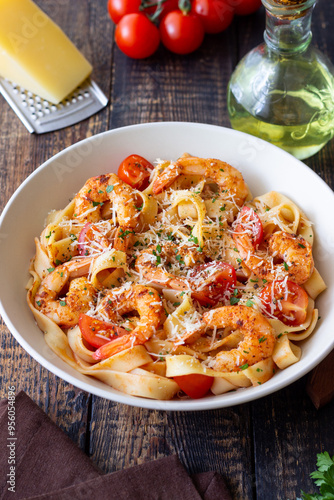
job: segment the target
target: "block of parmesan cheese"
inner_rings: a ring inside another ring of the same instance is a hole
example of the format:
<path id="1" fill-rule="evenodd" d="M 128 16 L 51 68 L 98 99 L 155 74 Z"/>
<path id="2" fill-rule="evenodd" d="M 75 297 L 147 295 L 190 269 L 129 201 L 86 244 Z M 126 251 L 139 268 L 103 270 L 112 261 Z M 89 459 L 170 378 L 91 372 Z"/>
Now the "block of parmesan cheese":
<path id="1" fill-rule="evenodd" d="M 51 102 L 57 104 L 69 94 L 88 77 L 92 70 L 92 66 L 57 25 L 40 9 L 30 0 L 0 0 L 0 75 Z"/>

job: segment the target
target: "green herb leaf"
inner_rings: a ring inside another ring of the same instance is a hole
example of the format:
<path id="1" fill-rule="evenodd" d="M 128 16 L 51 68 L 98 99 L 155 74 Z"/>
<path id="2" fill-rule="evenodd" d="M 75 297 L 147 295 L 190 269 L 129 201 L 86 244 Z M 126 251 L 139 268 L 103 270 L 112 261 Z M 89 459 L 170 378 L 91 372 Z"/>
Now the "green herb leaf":
<path id="1" fill-rule="evenodd" d="M 113 185 L 108 185 L 106 189 L 106 192 L 109 193 L 113 191 L 114 187 Z"/>
<path id="2" fill-rule="evenodd" d="M 298 500 L 334 500 L 334 456 L 331 458 L 328 452 L 324 452 L 317 455 L 317 464 L 318 470 L 310 474 L 310 477 L 315 480 L 315 484 L 320 488 L 320 494 L 308 494 L 302 491 L 301 494 L 302 498 Z"/>

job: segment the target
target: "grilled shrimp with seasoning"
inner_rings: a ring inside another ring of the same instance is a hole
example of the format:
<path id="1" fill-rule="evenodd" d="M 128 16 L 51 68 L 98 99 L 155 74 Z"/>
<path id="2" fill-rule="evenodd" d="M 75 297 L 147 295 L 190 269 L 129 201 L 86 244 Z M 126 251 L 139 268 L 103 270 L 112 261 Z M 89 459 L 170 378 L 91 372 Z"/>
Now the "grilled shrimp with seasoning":
<path id="1" fill-rule="evenodd" d="M 203 253 L 191 248 L 179 247 L 176 243 L 168 242 L 162 245 L 153 245 L 142 251 L 136 261 L 135 267 L 137 272 L 141 274 L 146 281 L 152 283 L 168 288 L 180 291 L 191 291 L 191 296 L 203 304 L 214 304 L 223 299 L 226 295 L 231 293 L 235 285 L 236 279 L 235 269 L 229 264 L 219 261 L 213 261 L 205 264 L 205 257 Z M 166 266 L 170 266 L 173 260 L 182 266 L 183 276 L 174 274 L 166 270 Z"/>
<path id="2" fill-rule="evenodd" d="M 262 256 L 260 252 L 255 249 L 250 236 L 245 232 L 239 232 L 238 230 L 233 233 L 233 238 L 236 244 L 239 254 L 247 268 L 260 278 L 269 281 L 273 281 L 276 279 L 284 279 L 286 276 L 290 280 L 300 285 L 306 282 L 310 277 L 314 268 L 314 264 L 311 245 L 302 237 L 282 231 L 277 231 L 270 236 L 267 241 L 267 253 Z M 283 263 L 275 262 L 275 260 L 283 260 Z"/>
<path id="3" fill-rule="evenodd" d="M 243 336 L 237 347 L 228 351 L 221 351 L 216 354 L 214 361 L 213 368 L 218 371 L 227 372 L 238 371 L 242 367 L 246 365 L 250 366 L 271 356 L 273 352 L 275 343 L 275 338 L 272 327 L 263 315 L 257 311 L 247 306 L 238 305 L 236 306 L 225 306 L 203 313 L 203 321 L 211 328 L 224 328 L 231 327 L 235 330 L 238 329 Z"/>
<path id="4" fill-rule="evenodd" d="M 156 331 L 163 323 L 165 319 L 165 314 L 162 302 L 158 292 L 154 288 L 141 285 L 132 285 L 130 289 L 121 291 L 113 290 L 108 292 L 96 309 L 96 313 L 116 324 L 119 320 L 120 316 L 136 311 L 139 315 L 139 320 L 134 329 L 130 332 L 118 338 L 112 340 L 95 351 L 92 358 L 99 360 L 109 357 L 121 351 L 137 345 L 144 344 Z"/>
<path id="5" fill-rule="evenodd" d="M 44 314 L 60 326 L 67 328 L 74 326 L 78 323 L 80 314 L 88 311 L 95 297 L 96 291 L 94 287 L 84 275 L 88 273 L 91 262 L 89 258 L 84 260 L 72 262 L 63 264 L 54 269 L 41 283 L 35 296 L 35 307 Z M 69 288 L 64 298 L 60 298 L 61 293 L 68 284 Z"/>
<path id="6" fill-rule="evenodd" d="M 217 159 L 208 159 L 186 156 L 178 159 L 176 162 L 169 165 L 160 173 L 156 177 L 153 183 L 153 192 L 155 196 L 169 187 L 180 175 L 200 175 L 216 183 L 220 189 L 219 197 L 225 199 L 231 199 L 238 207 L 242 206 L 248 195 L 248 189 L 241 173 L 236 169 L 227 163 Z"/>
<path id="7" fill-rule="evenodd" d="M 131 243 L 127 241 L 139 225 L 139 220 L 140 212 L 137 205 L 141 203 L 135 190 L 120 179 L 117 175 L 111 173 L 90 178 L 85 184 L 75 197 L 74 214 L 75 218 L 89 222 L 97 222 L 102 219 L 101 214 L 102 207 L 105 202 L 111 202 L 117 215 L 117 221 L 119 228 L 119 232 L 115 240 L 115 249 L 125 251 Z"/>

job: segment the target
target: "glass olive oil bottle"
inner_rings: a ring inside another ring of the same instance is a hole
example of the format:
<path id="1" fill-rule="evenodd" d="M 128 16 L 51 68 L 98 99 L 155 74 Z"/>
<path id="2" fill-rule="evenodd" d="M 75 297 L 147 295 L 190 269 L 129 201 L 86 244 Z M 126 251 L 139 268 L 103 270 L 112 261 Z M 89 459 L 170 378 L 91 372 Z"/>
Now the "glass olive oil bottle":
<path id="1" fill-rule="evenodd" d="M 246 132 L 266 140 L 289 152 L 299 159 L 304 159 L 318 152 L 334 136 L 334 70 L 329 60 L 319 51 L 311 45 L 311 20 L 313 8 L 316 0 L 261 0 L 266 9 L 266 29 L 264 35 L 264 42 L 245 56 L 234 71 L 228 87 L 228 108 L 232 128 Z"/>

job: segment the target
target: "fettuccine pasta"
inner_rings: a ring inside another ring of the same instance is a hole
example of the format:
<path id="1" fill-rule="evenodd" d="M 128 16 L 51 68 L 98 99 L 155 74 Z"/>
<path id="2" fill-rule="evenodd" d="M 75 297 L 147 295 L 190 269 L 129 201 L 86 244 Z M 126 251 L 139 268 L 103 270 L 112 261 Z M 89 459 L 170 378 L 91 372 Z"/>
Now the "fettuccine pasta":
<path id="1" fill-rule="evenodd" d="M 36 252 L 30 268 L 32 278 L 28 287 L 28 304 L 50 348 L 67 363 L 83 374 L 97 379 L 119 391 L 136 396 L 162 400 L 188 396 L 196 398 L 209 393 L 216 395 L 265 383 L 279 371 L 301 360 L 302 350 L 298 343 L 313 334 L 320 316 L 314 302 L 326 286 L 313 261 L 312 248 L 314 237 L 313 226 L 301 209 L 283 194 L 273 191 L 253 198 L 240 172 L 222 160 L 198 158 L 185 154 L 173 162 L 158 160 L 155 168 L 137 160 L 134 170 L 119 170 L 119 175 L 107 174 L 89 179 L 67 206 L 48 215 L 46 225 L 39 238 L 35 238 Z"/>

